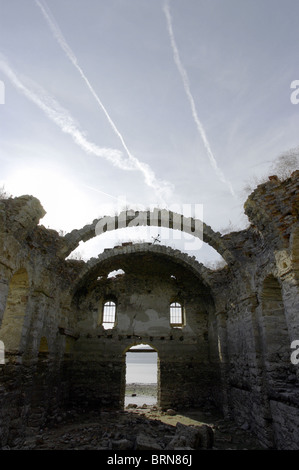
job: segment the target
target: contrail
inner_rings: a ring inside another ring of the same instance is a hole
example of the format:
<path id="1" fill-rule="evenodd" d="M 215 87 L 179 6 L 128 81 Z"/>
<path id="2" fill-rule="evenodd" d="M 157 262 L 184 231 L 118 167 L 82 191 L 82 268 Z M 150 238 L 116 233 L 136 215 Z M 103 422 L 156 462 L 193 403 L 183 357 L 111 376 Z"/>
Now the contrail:
<path id="1" fill-rule="evenodd" d="M 78 71 L 88 87 L 90 91 L 105 114 L 110 124 L 114 131 L 121 141 L 122 144 L 131 159 L 131 155 L 122 136 L 116 127 L 109 114 L 101 101 L 97 95 L 82 69 L 79 65 L 77 59 L 75 55 L 66 41 L 55 20 L 51 18 L 49 10 L 40 0 L 35 0 L 36 3 L 40 8 L 45 18 L 48 23 L 53 34 L 59 44 L 66 54 L 70 61 L 71 61 Z"/>
<path id="2" fill-rule="evenodd" d="M 4 59 L 0 57 L 0 68 L 6 75 L 13 85 L 25 96 L 34 103 L 46 114 L 48 118 L 56 124 L 64 133 L 68 134 L 73 138 L 74 142 L 82 148 L 86 152 L 93 155 L 105 158 L 115 166 L 123 170 L 135 170 L 131 162 L 123 158 L 123 154 L 118 150 L 107 148 L 102 148 L 95 144 L 87 140 L 83 132 L 78 127 L 75 121 L 67 110 L 66 110 L 55 100 L 39 87 L 38 89 L 38 93 L 24 85 Z"/>
<path id="3" fill-rule="evenodd" d="M 135 164 L 129 159 L 124 157 L 123 153 L 116 149 L 101 147 L 87 139 L 70 113 L 40 87 L 34 84 L 37 91 L 35 91 L 24 84 L 18 77 L 0 53 L 0 70 L 2 70 L 14 86 L 18 90 L 45 113 L 47 117 L 59 127 L 62 132 L 70 135 L 75 143 L 84 151 L 95 156 L 104 158 L 117 168 L 127 171 L 133 171 L 137 169 Z M 162 181 L 160 183 L 155 179 L 155 175 L 149 167 L 147 171 L 148 177 L 148 181 L 146 181 L 149 186 L 154 188 L 161 199 L 171 191 L 169 183 Z"/>
<path id="4" fill-rule="evenodd" d="M 111 198 L 112 199 L 118 200 L 118 198 L 101 190 L 100 190 L 97 188 L 95 188 L 92 186 L 84 184 L 85 187 L 91 190 L 107 196 Z"/>
<path id="5" fill-rule="evenodd" d="M 164 196 L 169 197 L 172 191 L 171 185 L 165 181 L 156 181 L 155 175 L 148 165 L 140 161 L 132 155 L 127 146 L 122 135 L 117 128 L 111 117 L 92 86 L 79 64 L 77 58 L 67 42 L 49 9 L 42 0 L 35 0 L 36 3 L 41 10 L 55 38 L 69 59 L 77 70 L 87 86 L 89 90 L 104 113 L 109 123 L 117 136 L 120 140 L 122 145 L 126 152 L 133 167 L 142 172 L 144 176 L 146 184 L 157 192 L 163 200 Z"/>
<path id="6" fill-rule="evenodd" d="M 169 4 L 169 0 L 166 0 L 163 8 L 165 15 L 167 23 L 167 27 L 169 35 L 175 63 L 180 74 L 183 82 L 184 89 L 190 104 L 191 108 L 192 115 L 207 152 L 210 162 L 212 166 L 216 172 L 220 180 L 228 186 L 232 195 L 235 196 L 231 183 L 227 180 L 218 166 L 215 158 L 212 151 L 209 143 L 204 129 L 199 119 L 196 108 L 194 100 L 191 92 L 190 87 L 188 76 L 186 70 L 185 70 L 181 61 L 177 45 L 175 39 L 172 25 L 172 21 Z"/>
<path id="7" fill-rule="evenodd" d="M 101 190 L 92 186 L 84 184 L 85 187 L 89 189 L 98 193 L 103 194 L 119 202 L 117 203 L 126 206 L 128 203 L 132 209 L 136 206 L 136 201 L 135 203 L 126 199 L 127 198 L 117 197 L 116 197 Z"/>

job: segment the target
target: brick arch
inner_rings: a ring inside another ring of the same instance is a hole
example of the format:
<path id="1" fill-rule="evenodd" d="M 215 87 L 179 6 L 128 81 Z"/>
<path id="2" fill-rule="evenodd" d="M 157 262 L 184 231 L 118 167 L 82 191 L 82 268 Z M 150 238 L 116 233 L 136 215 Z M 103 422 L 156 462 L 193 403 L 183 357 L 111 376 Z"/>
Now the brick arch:
<path id="1" fill-rule="evenodd" d="M 153 254 L 159 255 L 185 268 L 196 276 L 202 284 L 204 284 L 210 291 L 210 274 L 212 271 L 194 258 L 196 257 L 191 257 L 177 250 L 164 246 L 147 243 L 117 246 L 116 248 L 107 249 L 96 258 L 92 258 L 84 265 L 82 270 L 78 273 L 77 278 L 73 280 L 71 290 L 69 294 L 71 298 L 87 281 L 95 281 L 98 276 L 102 275 L 106 276 L 111 270 L 118 269 L 122 264 L 122 260 L 128 256 L 135 254 Z"/>
<path id="2" fill-rule="evenodd" d="M 95 220 L 90 224 L 78 230 L 74 230 L 64 236 L 64 244 L 60 251 L 60 256 L 66 258 L 78 247 L 80 242 L 85 242 L 106 232 L 125 228 L 141 226 L 150 226 L 163 227 L 181 231 L 193 235 L 209 245 L 219 253 L 228 264 L 235 262 L 235 258 L 230 249 L 226 240 L 222 236 L 220 232 L 214 232 L 210 226 L 199 220 L 192 217 L 188 218 L 180 214 L 164 209 L 156 209 L 145 211 L 136 211 L 130 210 L 124 211 L 114 216 L 105 216 Z"/>
<path id="3" fill-rule="evenodd" d="M 155 352 L 159 354 L 158 348 L 151 343 L 151 342 L 147 340 L 137 339 L 132 340 L 134 341 L 130 341 L 130 342 L 124 349 L 122 353 L 122 355 L 125 355 L 132 347 L 140 345 L 146 345 L 151 347 Z"/>

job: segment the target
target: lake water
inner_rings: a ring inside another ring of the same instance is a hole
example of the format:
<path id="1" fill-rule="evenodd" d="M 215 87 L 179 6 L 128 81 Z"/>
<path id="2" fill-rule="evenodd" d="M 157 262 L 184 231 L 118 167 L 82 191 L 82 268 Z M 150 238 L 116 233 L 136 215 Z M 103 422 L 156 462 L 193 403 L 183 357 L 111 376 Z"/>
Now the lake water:
<path id="1" fill-rule="evenodd" d="M 136 404 L 137 406 L 141 406 L 144 404 L 150 405 L 154 405 L 157 404 L 157 398 L 153 396 L 149 396 L 145 395 L 137 396 L 133 397 L 125 395 L 125 407 L 130 404 Z"/>
<path id="2" fill-rule="evenodd" d="M 141 353 L 136 352 L 132 353 L 126 353 L 126 383 L 157 383 L 157 353 Z"/>
<path id="3" fill-rule="evenodd" d="M 157 403 L 156 393 L 149 395 L 146 384 L 157 384 L 157 353 L 141 353 L 135 352 L 126 354 L 126 381 L 127 387 L 125 397 L 125 407 L 129 404 L 136 404 L 137 406 L 141 406 L 144 404 L 153 405 Z M 136 391 L 136 396 L 131 396 L 133 391 L 135 391 L 130 384 L 145 384 L 145 390 L 141 390 L 139 386 Z"/>

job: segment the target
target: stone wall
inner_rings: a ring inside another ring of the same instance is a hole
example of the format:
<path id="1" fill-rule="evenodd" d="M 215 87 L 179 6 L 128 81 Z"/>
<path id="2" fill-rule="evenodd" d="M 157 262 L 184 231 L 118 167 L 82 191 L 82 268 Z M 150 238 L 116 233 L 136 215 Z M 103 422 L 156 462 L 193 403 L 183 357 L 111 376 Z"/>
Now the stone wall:
<path id="1" fill-rule="evenodd" d="M 299 448 L 298 433 L 293 432 L 298 425 L 298 366 L 291 364 L 291 342 L 298 337 L 298 294 L 298 263 L 296 259 L 299 201 L 298 180 L 299 172 L 295 172 L 292 177 L 282 183 L 275 177 L 271 177 L 269 182 L 259 186 L 249 197 L 245 204 L 245 210 L 251 222 L 250 228 L 243 232 L 229 234 L 225 236 L 231 251 L 235 254 L 236 262 L 230 267 L 231 277 L 226 303 L 223 304 L 221 295 L 215 295 L 219 310 L 226 312 L 226 333 L 223 348 L 226 354 L 224 361 L 227 365 L 224 369 L 228 392 L 228 414 L 241 424 L 253 430 L 267 447 L 284 448 Z"/>
<path id="2" fill-rule="evenodd" d="M 0 201 L 0 338 L 5 348 L 5 363 L 0 365 L 0 446 L 17 445 L 28 435 L 69 409 L 78 408 L 122 408 L 124 401 L 125 375 L 125 353 L 133 344 L 148 343 L 157 351 L 159 360 L 158 398 L 160 406 L 182 408 L 212 404 L 240 425 L 252 430 L 267 448 L 299 449 L 298 427 L 299 423 L 298 366 L 291 363 L 291 342 L 299 339 L 299 221 L 299 171 L 282 183 L 275 177 L 256 188 L 243 206 L 251 224 L 248 229 L 223 236 L 204 224 L 202 237 L 226 259 L 227 266 L 219 270 L 210 270 L 191 257 L 167 247 L 149 244 L 127 244 L 107 250 L 87 262 L 65 259 L 80 241 L 94 237 L 97 220 L 90 225 L 63 236 L 38 224 L 44 213 L 41 203 L 30 195 Z M 116 320 L 111 329 L 104 329 L 102 323 L 103 305 L 106 299 L 114 299 L 116 306 Z M 169 304 L 174 301 L 180 301 L 184 310 L 184 321 L 180 328 L 172 327 L 169 318 Z M 125 273 L 113 278 L 108 274 L 121 268 Z M 142 215 L 144 224 L 151 220 L 150 214 Z M 137 214 L 130 212 L 130 221 Z M 162 221 L 157 216 L 157 226 Z"/>
<path id="3" fill-rule="evenodd" d="M 117 255 L 106 264 L 106 274 L 101 263 L 101 276 L 95 280 L 95 271 L 92 278 L 87 278 L 74 297 L 73 310 L 76 314 L 77 326 L 80 331 L 80 340 L 76 342 L 73 354 L 77 359 L 73 362 L 84 383 L 82 389 L 86 388 L 85 376 L 99 375 L 98 381 L 93 381 L 87 386 L 92 388 L 101 382 L 100 377 L 108 373 L 111 379 L 113 393 L 103 390 L 103 399 L 106 404 L 109 396 L 110 405 L 118 406 L 124 401 L 125 368 L 125 353 L 131 346 L 142 343 L 149 344 L 157 351 L 159 359 L 159 404 L 163 407 L 186 407 L 198 404 L 210 397 L 212 388 L 218 383 L 218 397 L 221 389 L 218 364 L 211 361 L 210 349 L 218 346 L 208 341 L 209 321 L 213 311 L 213 304 L 208 288 L 181 266 L 173 260 L 166 261 L 161 254 L 153 253 L 150 246 L 145 244 L 142 251 L 128 257 L 125 249 L 116 251 Z M 102 311 L 105 300 L 111 298 L 115 299 L 117 306 L 116 324 L 113 328 L 105 331 L 101 325 Z M 169 306 L 173 299 L 178 299 L 184 305 L 185 323 L 182 328 L 175 328 L 170 325 Z M 109 271 L 116 267 L 123 268 L 124 274 L 109 279 Z M 88 364 L 81 365 L 80 358 L 86 358 L 87 350 L 90 355 L 90 371 Z M 101 395 L 98 391 L 98 400 L 101 404 Z"/>

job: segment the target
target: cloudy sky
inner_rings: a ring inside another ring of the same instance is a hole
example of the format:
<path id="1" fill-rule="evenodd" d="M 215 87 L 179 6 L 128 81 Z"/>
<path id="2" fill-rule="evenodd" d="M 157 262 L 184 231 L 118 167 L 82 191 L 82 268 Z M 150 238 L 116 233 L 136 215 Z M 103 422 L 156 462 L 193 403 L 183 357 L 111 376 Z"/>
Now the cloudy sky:
<path id="1" fill-rule="evenodd" d="M 280 154 L 299 145 L 299 106 L 291 103 L 291 83 L 299 78 L 299 0 L 0 0 L 0 80 L 4 85 L 5 103 L 0 105 L 0 185 L 13 195 L 31 194 L 39 198 L 47 213 L 41 223 L 54 229 L 67 231 L 81 227 L 107 212 L 112 206 L 131 205 L 175 207 L 203 207 L 203 220 L 215 230 L 221 230 L 229 225 L 240 228 L 246 227 L 247 219 L 243 216 L 244 186 L 252 177 L 267 174 L 273 162 Z"/>

